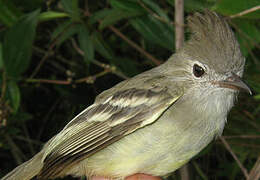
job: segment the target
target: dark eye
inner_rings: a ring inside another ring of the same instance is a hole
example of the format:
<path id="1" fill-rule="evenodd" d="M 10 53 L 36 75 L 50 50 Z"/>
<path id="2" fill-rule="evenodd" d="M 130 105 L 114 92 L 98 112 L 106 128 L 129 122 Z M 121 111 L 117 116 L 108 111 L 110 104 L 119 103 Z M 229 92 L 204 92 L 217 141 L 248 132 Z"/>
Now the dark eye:
<path id="1" fill-rule="evenodd" d="M 193 69 L 193 73 L 196 77 L 200 77 L 205 73 L 204 69 L 200 66 L 196 64 L 194 64 Z"/>

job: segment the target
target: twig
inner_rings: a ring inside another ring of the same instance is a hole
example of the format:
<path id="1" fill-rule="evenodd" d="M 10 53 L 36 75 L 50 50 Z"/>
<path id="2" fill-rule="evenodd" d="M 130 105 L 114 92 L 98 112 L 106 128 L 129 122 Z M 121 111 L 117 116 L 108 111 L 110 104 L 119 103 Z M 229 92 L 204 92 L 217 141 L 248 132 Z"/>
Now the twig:
<path id="1" fill-rule="evenodd" d="M 38 145 L 39 146 L 43 146 L 41 145 L 45 144 L 40 141 L 35 140 L 22 136 L 15 136 L 14 138 L 22 141 L 29 142 L 32 144 Z"/>
<path id="2" fill-rule="evenodd" d="M 62 62 L 68 64 L 70 65 L 68 66 L 76 66 L 76 63 L 73 61 L 69 60 L 58 54 L 54 56 L 56 57 L 54 58 L 56 58 Z M 44 55 L 47 51 L 39 47 L 34 46 L 33 49 L 35 51 L 39 53 Z"/>
<path id="3" fill-rule="evenodd" d="M 25 124 L 22 124 L 22 127 L 24 131 L 24 133 L 26 137 L 26 138 L 30 139 L 30 136 L 27 128 Z M 32 143 L 29 141 L 28 142 L 28 146 L 30 150 L 32 155 L 36 154 L 35 150 Z"/>
<path id="4" fill-rule="evenodd" d="M 239 28 L 236 24 L 231 21 L 229 21 L 229 22 L 232 26 L 233 27 L 242 35 L 246 38 L 251 42 L 253 46 L 258 47 L 256 48 L 260 49 L 260 45 L 256 42 L 256 40 L 251 37 Z"/>
<path id="5" fill-rule="evenodd" d="M 230 18 L 234 18 L 238 17 L 251 13 L 260 9 L 260 5 L 258 6 L 253 7 L 249 9 L 248 9 L 236 14 L 229 16 Z"/>
<path id="6" fill-rule="evenodd" d="M 85 0 L 85 8 L 84 13 L 89 14 L 89 7 L 88 0 Z"/>
<path id="7" fill-rule="evenodd" d="M 149 53 L 139 46 L 134 42 L 128 38 L 116 28 L 113 26 L 109 26 L 109 29 L 112 31 L 121 38 L 125 41 L 131 46 L 134 48 L 149 59 L 157 65 L 161 64 L 162 62 L 162 61 L 157 59 L 157 58 L 154 57 Z"/>
<path id="8" fill-rule="evenodd" d="M 260 178 L 260 154 L 255 164 L 249 174 L 249 178 L 246 180 L 259 180 Z"/>
<path id="9" fill-rule="evenodd" d="M 162 62 L 163 61 L 159 60 L 151 55 L 151 54 L 146 51 L 134 42 L 128 38 L 116 28 L 115 27 L 111 25 L 112 26 L 108 26 L 108 28 L 118 36 L 125 41 L 131 46 L 137 50 L 139 52 L 145 56 L 157 65 L 161 64 Z M 88 11 L 87 11 L 83 13 L 85 14 L 83 15 L 87 16 L 91 16 L 91 13 Z M 101 21 L 98 22 L 101 23 Z"/>
<path id="10" fill-rule="evenodd" d="M 175 42 L 176 50 L 178 50 L 183 46 L 184 40 L 184 29 L 182 25 L 184 24 L 184 4 L 183 0 L 175 0 L 175 24 L 176 22 L 175 29 L 175 34 L 176 40 Z"/>
<path id="11" fill-rule="evenodd" d="M 6 89 L 6 76 L 5 71 L 2 71 L 2 81 L 1 94 L 0 100 L 3 100 L 5 95 Z"/>
<path id="12" fill-rule="evenodd" d="M 12 153 L 15 160 L 18 165 L 22 163 L 24 158 L 25 161 L 26 158 L 20 149 L 14 142 L 11 137 L 7 134 L 5 135 L 5 139 L 6 139 L 8 143 L 11 148 L 11 153 Z"/>
<path id="13" fill-rule="evenodd" d="M 238 136 L 234 135 L 236 136 L 222 136 L 226 139 L 238 138 L 245 139 L 255 139 L 260 138 L 260 135 L 236 135 Z"/>
<path id="14" fill-rule="evenodd" d="M 46 83 L 51 84 L 66 85 L 70 85 L 71 83 L 70 81 L 64 80 L 56 80 L 42 79 L 26 79 L 25 82 L 32 83 Z"/>
<path id="15" fill-rule="evenodd" d="M 155 18 L 164 23 L 174 25 L 178 25 L 176 24 L 178 23 L 174 22 L 168 20 L 161 17 L 155 13 L 150 9 L 140 0 L 138 1 L 141 6 Z M 180 26 L 185 27 L 188 25 L 182 24 L 178 24 Z"/>
<path id="16" fill-rule="evenodd" d="M 200 168 L 198 164 L 194 161 L 192 161 L 192 163 L 195 168 L 200 176 L 203 180 L 208 180 L 207 176 L 206 176 Z"/>
<path id="17" fill-rule="evenodd" d="M 34 70 L 31 75 L 30 78 L 32 78 L 37 74 L 41 67 L 47 59 L 49 56 L 53 54 L 52 50 L 55 46 L 57 42 L 57 41 L 64 33 L 64 32 L 68 31 L 66 30 L 75 24 L 71 24 L 63 30 L 52 42 L 48 49 L 43 57 L 40 61 L 40 62 Z"/>
<path id="18" fill-rule="evenodd" d="M 177 51 L 183 46 L 184 40 L 184 27 L 182 26 L 184 23 L 184 4 L 183 0 L 175 0 L 175 43 L 176 51 Z M 189 175 L 188 164 L 185 164 L 180 170 L 181 179 L 184 180 L 189 180 Z"/>
<path id="19" fill-rule="evenodd" d="M 108 73 L 111 72 L 109 69 L 105 69 L 105 70 L 99 73 L 98 73 L 95 75 L 90 76 L 76 80 L 75 82 L 78 83 L 87 82 L 85 83 L 93 84 L 97 78 L 103 76 Z"/>
<path id="20" fill-rule="evenodd" d="M 30 78 L 25 80 L 25 82 L 32 83 L 46 83 L 50 84 L 67 85 L 72 85 L 74 82 L 79 83 L 85 82 L 88 83 L 93 83 L 95 79 L 104 75 L 109 72 L 114 74 L 123 79 L 128 79 L 128 77 L 121 72 L 117 70 L 115 66 L 107 65 L 109 64 L 102 63 L 94 59 L 94 60 L 90 61 L 94 64 L 106 70 L 104 70 L 104 71 L 95 75 L 89 76 L 73 81 L 68 79 L 69 80 L 59 80 L 41 79 L 36 79 Z M 82 56 L 84 56 L 84 52 L 79 48 L 76 42 L 72 37 L 71 39 L 72 45 L 77 52 Z M 37 48 L 34 49 L 43 54 L 45 52 L 44 50 Z M 61 56 L 60 58 L 62 58 Z"/>
<path id="21" fill-rule="evenodd" d="M 257 48 L 260 49 L 260 47 L 255 41 L 255 40 L 248 35 L 239 28 L 236 24 L 231 21 L 228 22 L 233 26 L 231 27 L 234 27 L 236 29 L 238 33 L 242 35 L 250 41 L 246 42 L 248 41 L 243 41 L 243 45 L 245 45 L 248 50 L 248 51 L 252 58 L 255 64 L 259 64 L 259 63 L 256 57 L 252 51 L 250 47 L 250 45 L 252 45 Z M 248 42 L 249 42 L 251 43 L 249 44 Z"/>
<path id="22" fill-rule="evenodd" d="M 32 78 L 37 74 L 41 67 L 49 56 L 53 53 L 49 52 L 52 50 L 52 46 L 50 46 L 50 47 L 43 57 L 40 61 L 39 63 L 30 76 L 30 78 Z"/>
<path id="23" fill-rule="evenodd" d="M 94 59 L 95 60 L 90 61 L 94 64 L 102 68 L 107 69 L 112 73 L 122 78 L 123 79 L 128 79 L 128 77 L 122 73 L 123 72 L 117 70 L 115 66 L 113 66 L 106 64 L 100 62 Z M 72 43 L 72 45 L 75 49 L 80 55 L 84 56 L 84 52 L 79 48 L 75 40 L 73 39 L 71 39 Z"/>
<path id="24" fill-rule="evenodd" d="M 247 147 L 255 149 L 260 149 L 260 145 L 251 144 L 239 143 L 233 142 L 229 142 L 230 145 L 234 145 L 242 147 Z M 215 143 L 220 144 L 224 144 L 222 142 L 218 142 L 218 141 Z M 220 139 L 219 141 L 221 141 Z"/>
<path id="25" fill-rule="evenodd" d="M 254 122 L 255 120 L 254 116 L 253 116 L 247 111 L 242 111 L 248 118 L 249 116 L 250 121 L 249 119 L 248 123 L 258 130 L 259 132 L 260 130 L 260 128 L 257 123 Z M 254 121 L 252 121 L 253 119 Z"/>
<path id="26" fill-rule="evenodd" d="M 108 73 L 114 73 L 114 74 L 118 73 L 117 75 L 120 77 L 122 77 L 124 79 L 128 79 L 128 77 L 122 74 L 120 74 L 120 72 L 114 72 L 116 71 L 116 67 L 114 66 L 112 66 L 108 68 L 103 69 L 105 70 L 94 75 L 89 76 L 72 81 L 73 80 L 58 80 L 40 79 L 25 79 L 25 82 L 30 83 L 45 83 L 50 84 L 67 85 L 73 85 L 75 83 L 85 83 L 85 82 L 89 84 L 93 84 L 97 78 L 103 76 Z"/>
<path id="27" fill-rule="evenodd" d="M 230 146 L 227 142 L 224 137 L 220 137 L 220 139 L 224 145 L 225 147 L 230 153 L 237 163 L 243 173 L 246 178 L 247 180 L 249 176 L 247 170 L 242 164 L 235 154 L 232 150 Z"/>
<path id="28" fill-rule="evenodd" d="M 161 21 L 167 24 L 170 23 L 171 24 L 175 24 L 172 22 L 170 22 L 163 18 L 159 16 L 150 9 L 140 0 L 137 2 L 149 13 L 154 17 L 160 21 Z"/>
<path id="29" fill-rule="evenodd" d="M 58 99 L 53 103 L 48 111 L 41 122 L 41 127 L 38 131 L 37 137 L 34 139 L 40 140 L 41 137 L 43 133 L 46 126 L 47 121 L 48 121 L 50 116 L 55 110 L 61 99 L 60 97 L 59 99 Z"/>

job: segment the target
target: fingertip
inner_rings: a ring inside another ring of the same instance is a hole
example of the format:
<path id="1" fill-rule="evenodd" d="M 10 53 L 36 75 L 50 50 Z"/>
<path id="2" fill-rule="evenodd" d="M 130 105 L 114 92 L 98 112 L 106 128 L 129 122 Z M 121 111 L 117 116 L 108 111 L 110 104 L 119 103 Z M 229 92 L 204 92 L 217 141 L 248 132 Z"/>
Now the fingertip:
<path id="1" fill-rule="evenodd" d="M 139 173 L 137 174 L 136 174 L 126 177 L 125 180 L 162 180 L 160 177 L 156 176 L 149 175 L 140 173 Z"/>

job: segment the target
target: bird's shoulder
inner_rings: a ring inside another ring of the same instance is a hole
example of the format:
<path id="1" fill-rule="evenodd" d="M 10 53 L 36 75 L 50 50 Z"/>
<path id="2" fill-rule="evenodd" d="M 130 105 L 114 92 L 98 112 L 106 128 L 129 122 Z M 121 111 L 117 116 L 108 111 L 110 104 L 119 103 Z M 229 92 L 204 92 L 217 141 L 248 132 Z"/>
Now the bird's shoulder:
<path id="1" fill-rule="evenodd" d="M 104 91 L 97 96 L 94 103 L 98 103 L 103 101 L 110 97 L 112 95 L 119 92 L 123 92 L 124 90 L 133 89 L 139 89 L 157 91 L 166 90 L 167 88 L 167 91 L 163 91 L 164 93 L 168 93 L 170 95 L 174 97 L 177 96 L 183 92 L 182 88 L 180 88 L 176 82 L 170 80 L 170 77 L 160 72 L 160 65 L 159 67 L 159 71 L 156 67 L 150 70 L 137 75 L 129 79 L 127 79 L 117 84 L 116 85 L 109 89 Z"/>

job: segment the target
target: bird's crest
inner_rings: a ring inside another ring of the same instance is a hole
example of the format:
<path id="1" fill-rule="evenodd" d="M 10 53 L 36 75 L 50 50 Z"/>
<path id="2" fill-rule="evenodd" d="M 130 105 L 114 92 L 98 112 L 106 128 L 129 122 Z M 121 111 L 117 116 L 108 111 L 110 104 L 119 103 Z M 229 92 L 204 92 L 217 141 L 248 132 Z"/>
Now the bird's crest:
<path id="1" fill-rule="evenodd" d="M 206 10 L 204 14 L 196 13 L 192 16 L 188 17 L 188 25 L 191 31 L 191 37 L 189 41 L 185 45 L 183 49 L 185 54 L 194 58 L 202 62 L 208 62 L 208 64 L 212 66 L 219 71 L 224 70 L 231 71 L 235 68 L 243 68 L 245 61 L 240 51 L 240 48 L 234 34 L 225 19 L 216 13 Z"/>

